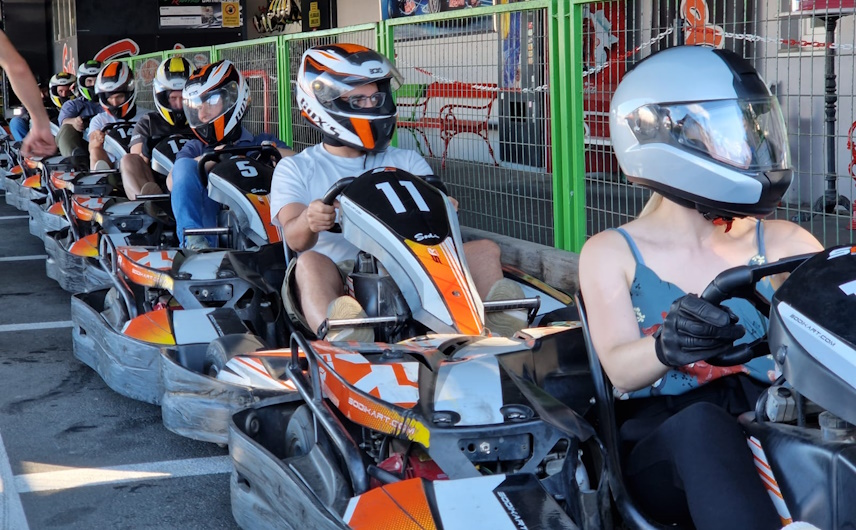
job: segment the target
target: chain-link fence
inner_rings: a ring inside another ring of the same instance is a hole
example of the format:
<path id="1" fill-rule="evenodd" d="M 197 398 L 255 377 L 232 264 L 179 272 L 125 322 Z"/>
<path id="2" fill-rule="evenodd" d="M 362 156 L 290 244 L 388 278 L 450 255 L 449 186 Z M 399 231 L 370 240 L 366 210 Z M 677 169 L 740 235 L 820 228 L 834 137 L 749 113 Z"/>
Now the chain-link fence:
<path id="1" fill-rule="evenodd" d="M 279 118 L 280 114 L 278 94 L 280 77 L 277 58 L 277 38 L 267 38 L 234 45 L 217 47 L 217 60 L 227 59 L 232 62 L 243 75 L 249 87 L 251 96 L 251 104 L 243 120 L 243 126 L 254 134 L 264 133 L 279 135 Z"/>
<path id="2" fill-rule="evenodd" d="M 307 49 L 316 46 L 339 43 L 350 43 L 359 44 L 373 49 L 377 48 L 377 30 L 373 27 L 366 29 L 311 33 L 288 36 L 284 46 L 289 76 L 290 90 L 290 104 L 286 112 L 286 119 L 290 120 L 292 135 L 291 141 L 294 150 L 299 151 L 321 142 L 322 135 L 303 118 L 297 104 L 294 88 L 297 74 L 302 56 Z"/>
<path id="3" fill-rule="evenodd" d="M 129 65 L 133 71 L 135 76 L 136 106 L 143 111 L 151 111 L 155 110 L 153 90 L 152 84 L 158 68 L 164 57 L 162 52 L 155 53 L 132 57 L 129 61 Z"/>
<path id="4" fill-rule="evenodd" d="M 548 132 L 547 61 L 547 12 L 543 7 L 488 15 L 414 22 L 395 21 L 392 25 L 395 61 L 407 84 L 396 96 L 399 112 L 398 146 L 417 150 L 424 156 L 460 203 L 459 216 L 464 225 L 519 238 L 552 245 L 553 240 L 551 151 Z"/>

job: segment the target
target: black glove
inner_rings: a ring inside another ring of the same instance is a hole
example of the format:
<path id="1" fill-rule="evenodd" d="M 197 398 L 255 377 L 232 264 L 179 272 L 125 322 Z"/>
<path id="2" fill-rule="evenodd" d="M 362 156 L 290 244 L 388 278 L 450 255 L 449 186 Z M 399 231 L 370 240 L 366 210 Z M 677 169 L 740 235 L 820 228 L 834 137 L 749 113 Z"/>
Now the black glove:
<path id="1" fill-rule="evenodd" d="M 745 328 L 737 322 L 737 318 L 731 310 L 726 307 L 712 304 L 693 294 L 687 294 L 673 302 L 662 326 L 654 333 L 656 354 L 662 364 L 672 367 L 678 367 L 713 357 L 730 351 L 733 347 L 733 342 L 745 334 Z"/>

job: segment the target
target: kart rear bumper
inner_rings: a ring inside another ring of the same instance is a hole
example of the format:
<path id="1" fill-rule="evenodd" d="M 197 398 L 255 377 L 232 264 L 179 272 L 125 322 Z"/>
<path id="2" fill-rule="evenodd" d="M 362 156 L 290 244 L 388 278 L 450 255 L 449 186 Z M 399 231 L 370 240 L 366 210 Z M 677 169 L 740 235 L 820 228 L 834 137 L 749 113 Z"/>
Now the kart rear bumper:
<path id="1" fill-rule="evenodd" d="M 145 342 L 130 338 L 115 330 L 100 314 L 107 290 L 102 289 L 94 292 L 74 294 L 71 299 L 71 313 L 73 324 L 73 345 L 75 357 L 95 370 L 110 388 L 120 394 L 130 398 L 158 405 L 163 391 L 160 376 L 160 345 Z"/>
<path id="2" fill-rule="evenodd" d="M 50 231 L 45 234 L 44 241 L 45 249 L 48 256 L 46 263 L 46 271 L 48 277 L 58 282 L 62 289 L 71 293 L 88 292 L 107 287 L 111 283 L 109 274 L 101 266 L 96 263 L 94 258 L 84 257 L 72 254 L 68 250 L 71 239 L 69 235 L 69 231 L 66 227 L 56 231 Z"/>
<path id="3" fill-rule="evenodd" d="M 30 200 L 28 204 L 29 222 L 29 232 L 33 235 L 45 241 L 47 232 L 61 230 L 69 225 L 68 220 L 63 216 L 48 213 L 45 208 L 47 201 L 46 197 Z"/>
<path id="4" fill-rule="evenodd" d="M 163 422 L 167 429 L 177 434 L 197 440 L 224 444 L 228 442 L 228 430 L 231 417 L 236 411 L 250 406 L 265 398 L 293 393 L 296 400 L 296 393 L 254 388 L 222 381 L 203 374 L 203 364 L 207 344 L 191 344 L 180 346 L 163 348 L 161 359 L 161 378 L 163 390 L 161 402 Z"/>
<path id="5" fill-rule="evenodd" d="M 348 527 L 342 522 L 342 516 L 323 504 L 310 486 L 298 475 L 299 461 L 307 463 L 315 457 L 322 457 L 320 448 L 317 444 L 309 454 L 299 457 L 284 459 L 285 433 L 288 420 L 302 402 L 296 394 L 270 399 L 234 414 L 229 424 L 229 440 L 230 454 L 234 467 L 230 482 L 231 502 L 233 516 L 240 527 L 263 529 L 340 529 Z M 258 432 L 251 436 L 247 429 L 253 430 L 251 424 L 253 419 L 257 420 Z"/>

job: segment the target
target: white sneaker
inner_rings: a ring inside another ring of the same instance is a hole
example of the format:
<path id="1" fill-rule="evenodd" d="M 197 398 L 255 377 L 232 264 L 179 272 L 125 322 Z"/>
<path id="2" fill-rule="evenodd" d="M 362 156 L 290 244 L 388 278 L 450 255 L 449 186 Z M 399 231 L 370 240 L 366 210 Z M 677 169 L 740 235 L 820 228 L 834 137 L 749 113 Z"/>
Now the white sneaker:
<path id="1" fill-rule="evenodd" d="M 113 169 L 107 161 L 103 160 L 97 160 L 92 168 L 97 171 L 108 171 Z"/>
<path id="2" fill-rule="evenodd" d="M 348 296 L 340 296 L 330 303 L 327 310 L 327 316 L 328 320 L 335 320 L 359 318 L 364 318 L 367 316 L 360 304 L 355 298 Z M 373 328 L 361 327 L 348 327 L 330 330 L 324 339 L 331 342 L 336 341 L 374 342 L 375 337 Z"/>
<path id="3" fill-rule="evenodd" d="M 485 314 L 485 323 L 488 328 L 493 334 L 508 337 L 512 337 L 518 331 L 528 326 L 528 312 L 524 309 L 516 309 L 499 312 L 490 312 Z M 485 301 L 515 300 L 524 298 L 524 293 L 522 287 L 515 282 L 509 279 L 503 278 L 495 283 L 491 288 Z"/>
<path id="4" fill-rule="evenodd" d="M 821 529 L 809 523 L 800 521 L 796 521 L 789 524 L 782 528 L 782 530 L 819 530 Z"/>

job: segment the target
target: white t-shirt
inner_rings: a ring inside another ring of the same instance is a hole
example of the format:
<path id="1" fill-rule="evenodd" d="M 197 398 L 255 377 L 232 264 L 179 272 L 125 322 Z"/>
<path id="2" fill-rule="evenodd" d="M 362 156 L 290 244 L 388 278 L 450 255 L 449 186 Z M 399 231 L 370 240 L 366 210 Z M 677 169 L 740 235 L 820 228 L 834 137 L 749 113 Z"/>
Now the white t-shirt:
<path id="1" fill-rule="evenodd" d="M 120 120 L 107 111 L 103 111 L 91 119 L 88 130 L 91 131 L 98 130 L 102 130 L 106 125 L 120 121 Z M 134 116 L 134 117 L 124 121 L 135 122 L 150 111 L 138 107 Z"/>
<path id="2" fill-rule="evenodd" d="M 321 143 L 305 150 L 294 156 L 283 158 L 277 165 L 273 174 L 270 200 L 272 221 L 276 225 L 280 225 L 276 215 L 285 206 L 292 203 L 308 204 L 314 200 L 321 199 L 334 184 L 343 178 L 361 175 L 367 171 L 379 167 L 394 167 L 418 176 L 432 175 L 433 171 L 427 163 L 416 151 L 389 147 L 383 153 L 371 154 L 354 158 L 339 157 L 329 153 Z M 354 259 L 358 252 L 357 248 L 344 240 L 342 234 L 334 234 L 326 231 L 320 233 L 314 250 L 327 256 L 337 263 L 349 259 Z"/>

